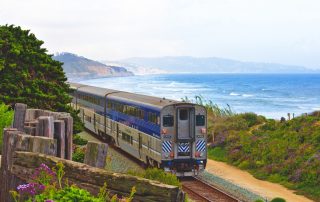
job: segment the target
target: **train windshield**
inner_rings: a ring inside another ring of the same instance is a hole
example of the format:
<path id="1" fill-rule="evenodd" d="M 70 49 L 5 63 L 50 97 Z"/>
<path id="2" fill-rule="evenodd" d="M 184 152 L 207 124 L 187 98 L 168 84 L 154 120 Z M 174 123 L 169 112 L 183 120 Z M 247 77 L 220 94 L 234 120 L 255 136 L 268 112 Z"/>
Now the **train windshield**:
<path id="1" fill-rule="evenodd" d="M 172 127 L 174 124 L 174 117 L 171 115 L 165 115 L 167 116 L 163 116 L 163 126 L 166 127 Z"/>

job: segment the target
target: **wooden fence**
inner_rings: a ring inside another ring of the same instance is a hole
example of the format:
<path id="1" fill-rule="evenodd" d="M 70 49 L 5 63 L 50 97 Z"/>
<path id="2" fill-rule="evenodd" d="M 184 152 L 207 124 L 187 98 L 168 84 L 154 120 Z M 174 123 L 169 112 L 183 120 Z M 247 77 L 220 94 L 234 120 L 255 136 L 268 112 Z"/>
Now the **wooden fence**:
<path id="1" fill-rule="evenodd" d="M 71 161 L 72 157 L 72 136 L 73 118 L 67 113 L 60 113 L 37 109 L 27 109 L 27 106 L 23 104 L 16 104 L 15 109 L 13 127 L 4 129 L 0 179 L 1 183 L 0 202 L 9 202 L 13 201 L 9 193 L 10 190 L 15 190 L 18 185 L 24 183 L 31 181 L 30 177 L 34 169 L 40 166 L 42 162 L 52 168 L 59 161 L 65 165 L 66 178 L 71 182 L 95 194 L 106 181 L 110 193 L 127 196 L 130 192 L 132 187 L 135 186 L 137 191 L 133 201 L 184 201 L 184 194 L 179 187 L 162 184 L 157 182 L 124 174 L 114 173 L 101 169 L 105 167 L 108 144 L 92 142 L 88 142 L 85 158 L 85 164 L 75 162 Z"/>

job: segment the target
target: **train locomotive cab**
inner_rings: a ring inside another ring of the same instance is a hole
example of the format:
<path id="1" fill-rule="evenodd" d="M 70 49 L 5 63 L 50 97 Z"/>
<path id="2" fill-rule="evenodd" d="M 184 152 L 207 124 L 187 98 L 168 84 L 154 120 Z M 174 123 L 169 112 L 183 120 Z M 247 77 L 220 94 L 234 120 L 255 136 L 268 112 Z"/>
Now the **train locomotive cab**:
<path id="1" fill-rule="evenodd" d="M 206 120 L 206 110 L 203 106 L 187 103 L 179 103 L 164 107 L 161 112 L 161 129 L 162 151 L 162 160 L 161 167 L 166 171 L 172 172 L 178 176 L 195 176 L 201 171 L 203 171 L 206 165 L 207 152 L 206 149 L 206 133 L 207 129 Z"/>

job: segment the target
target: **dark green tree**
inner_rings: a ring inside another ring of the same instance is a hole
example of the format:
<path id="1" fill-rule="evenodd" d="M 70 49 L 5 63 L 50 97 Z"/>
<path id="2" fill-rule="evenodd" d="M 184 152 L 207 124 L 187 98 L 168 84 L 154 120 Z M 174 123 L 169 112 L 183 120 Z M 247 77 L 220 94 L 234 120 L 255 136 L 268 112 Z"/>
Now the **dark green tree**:
<path id="1" fill-rule="evenodd" d="M 28 30 L 23 30 L 20 26 L 7 25 L 3 26 L 0 26 L 0 100 L 8 105 L 13 106 L 16 102 L 24 103 L 31 107 L 63 112 L 70 112 L 74 118 L 74 132 L 78 132 L 83 129 L 76 112 L 68 104 L 72 99 L 70 95 L 71 91 L 70 86 L 66 83 L 67 79 L 64 72 L 63 73 L 62 63 L 52 59 L 52 55 L 48 54 L 46 49 L 41 47 L 44 42 L 38 39 Z"/>

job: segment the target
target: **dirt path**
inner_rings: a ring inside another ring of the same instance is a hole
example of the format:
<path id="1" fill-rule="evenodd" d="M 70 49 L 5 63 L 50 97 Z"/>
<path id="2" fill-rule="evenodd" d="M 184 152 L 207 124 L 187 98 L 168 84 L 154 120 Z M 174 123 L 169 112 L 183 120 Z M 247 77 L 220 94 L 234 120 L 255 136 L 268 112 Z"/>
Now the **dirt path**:
<path id="1" fill-rule="evenodd" d="M 259 180 L 255 178 L 250 174 L 235 167 L 229 165 L 225 163 L 212 160 L 208 160 L 206 170 L 210 173 L 212 173 L 233 183 L 242 187 L 250 190 L 260 195 L 269 199 L 276 197 L 280 197 L 286 199 L 287 202 L 312 202 L 312 200 L 300 195 L 294 194 L 294 192 L 278 184 L 265 181 Z"/>

